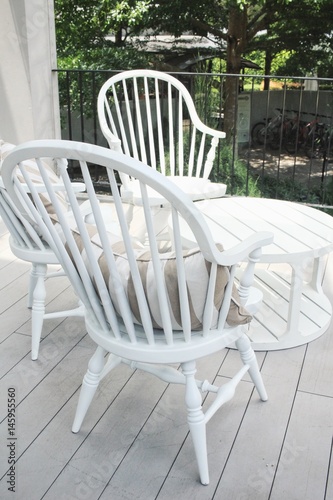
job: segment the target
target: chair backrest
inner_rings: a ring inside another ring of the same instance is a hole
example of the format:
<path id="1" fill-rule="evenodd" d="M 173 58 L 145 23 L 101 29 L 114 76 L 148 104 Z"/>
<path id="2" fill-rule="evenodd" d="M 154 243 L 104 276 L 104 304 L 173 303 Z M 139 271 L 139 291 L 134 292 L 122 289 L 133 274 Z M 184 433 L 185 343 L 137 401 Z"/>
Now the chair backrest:
<path id="1" fill-rule="evenodd" d="M 68 141 L 34 141 L 17 147 L 3 162 L 2 171 L 3 182 L 13 203 L 19 210 L 24 224 L 36 228 L 54 251 L 86 308 L 88 317 L 119 346 L 121 341 L 126 344 L 151 346 L 184 348 L 193 342 L 211 335 L 220 335 L 227 322 L 234 326 L 248 322 L 250 317 L 233 294 L 233 277 L 239 261 L 264 242 L 263 237 L 255 236 L 247 247 L 243 246 L 234 253 L 221 251 L 214 242 L 203 216 L 189 198 L 179 189 L 157 172 L 136 160 L 102 147 Z M 118 192 L 116 176 L 117 171 L 132 176 L 140 181 L 143 204 L 142 211 L 142 222 L 146 228 L 149 247 L 143 246 L 133 238 L 126 221 L 126 209 Z M 174 248 L 172 252 L 160 253 L 153 226 L 153 216 L 147 193 L 149 186 L 161 194 L 171 204 Z M 114 220 L 118 229 L 112 234 L 107 231 L 88 167 L 90 163 L 104 167 L 111 186 L 114 203 Z M 86 187 L 96 225 L 88 225 L 82 216 L 79 203 L 69 177 L 65 159 L 78 161 Z M 60 177 L 72 209 L 73 218 L 69 219 L 64 214 L 55 189 L 40 158 L 54 158 L 58 164 Z M 54 210 L 45 206 L 45 198 L 33 181 L 25 160 L 31 158 L 35 160 Z M 182 250 L 179 217 L 186 219 L 198 244 L 198 249 L 188 251 Z"/>
<path id="2" fill-rule="evenodd" d="M 2 164 L 7 155 L 15 148 L 15 145 L 0 140 L 0 214 L 8 230 L 13 242 L 17 248 L 31 255 L 38 251 L 38 253 L 42 252 L 49 251 L 49 246 L 40 236 L 33 226 L 25 221 L 21 216 L 19 211 L 6 191 L 1 175 Z M 49 174 L 52 178 L 53 182 L 59 182 L 59 180 L 49 167 L 48 170 Z M 31 167 L 33 163 L 29 162 L 29 167 L 34 174 L 34 181 L 36 181 L 36 176 L 37 170 Z"/>
<path id="3" fill-rule="evenodd" d="M 48 244 L 41 238 L 39 234 L 31 224 L 26 223 L 25 219 L 20 218 L 20 213 L 17 207 L 13 203 L 4 186 L 2 178 L 2 166 L 3 162 L 10 152 L 15 149 L 15 145 L 0 140 L 0 214 L 11 236 L 12 241 L 17 249 L 26 252 L 27 261 L 30 253 L 33 262 L 40 257 L 32 256 L 37 250 L 39 254 L 46 251 L 48 256 L 50 255 Z M 43 168 L 54 188 L 62 210 L 71 216 L 70 209 L 63 187 L 61 180 L 56 174 L 51 165 L 43 161 Z M 51 210 L 51 201 L 43 187 L 42 181 L 38 167 L 34 159 L 26 159 L 25 169 L 29 172 L 30 178 L 40 192 L 47 210 Z M 77 193 L 84 191 L 85 187 L 83 183 L 73 183 L 73 187 Z M 89 206 L 86 206 L 84 211 L 89 214 Z M 27 190 L 22 177 L 20 179 Z M 52 157 L 49 162 L 53 164 Z"/>
<path id="4" fill-rule="evenodd" d="M 29 223 L 24 225 L 24 221 L 20 216 L 20 214 L 16 207 L 8 196 L 0 180 L 0 215 L 6 226 L 15 245 L 22 250 L 29 252 L 33 252 L 38 251 L 42 252 L 49 249 L 48 244 L 42 240 L 40 236 L 34 228 Z"/>
<path id="5" fill-rule="evenodd" d="M 110 148 L 122 152 L 139 160 L 166 175 L 200 177 L 208 179 L 212 168 L 219 139 L 224 138 L 226 133 L 208 128 L 199 118 L 191 96 L 187 89 L 177 78 L 162 72 L 151 70 L 133 70 L 120 73 L 108 79 L 101 88 L 98 97 L 98 115 L 101 129 L 108 142 Z"/>

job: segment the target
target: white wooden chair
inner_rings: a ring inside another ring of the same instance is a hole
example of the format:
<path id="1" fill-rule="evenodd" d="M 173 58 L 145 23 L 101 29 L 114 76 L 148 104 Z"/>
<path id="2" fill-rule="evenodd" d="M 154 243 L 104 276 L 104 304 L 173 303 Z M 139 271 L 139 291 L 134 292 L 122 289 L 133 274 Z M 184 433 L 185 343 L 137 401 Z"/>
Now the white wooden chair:
<path id="1" fill-rule="evenodd" d="M 70 316 L 83 316 L 83 308 L 79 306 L 73 309 L 50 312 L 46 312 L 45 305 L 46 294 L 45 279 L 47 278 L 63 276 L 64 272 L 61 269 L 53 272 L 48 272 L 48 266 L 53 265 L 59 266 L 59 262 L 54 252 L 33 228 L 26 229 L 18 216 L 16 208 L 8 197 L 6 192 L 1 186 L 1 178 L 0 180 L 0 215 L 4 222 L 10 234 L 10 238 L 9 242 L 12 253 L 18 258 L 24 261 L 31 263 L 31 268 L 28 291 L 28 306 L 31 310 L 31 360 L 38 360 L 39 348 L 43 328 L 44 320 L 55 318 L 62 318 Z"/>
<path id="2" fill-rule="evenodd" d="M 133 368 L 145 370 L 169 383 L 183 384 L 185 388 L 185 403 L 201 482 L 206 485 L 209 481 L 206 441 L 206 424 L 217 410 L 233 396 L 236 386 L 248 371 L 262 401 L 266 401 L 267 396 L 255 356 L 246 333 L 251 317 L 245 308 L 254 265 L 259 257 L 262 245 L 272 243 L 271 233 L 258 233 L 227 252 L 216 245 L 203 217 L 189 197 L 162 175 L 133 158 L 97 146 L 65 141 L 36 141 L 19 146 L 4 161 L 2 170 L 4 184 L 13 204 L 19 208 L 23 225 L 37 228 L 57 256 L 73 285 L 85 308 L 85 322 L 88 333 L 97 345 L 84 378 L 72 431 L 78 432 L 101 379 L 122 362 Z M 63 160 L 59 161 L 60 176 L 70 201 L 74 218 L 71 222 L 64 214 L 53 187 L 39 158 L 45 157 L 74 159 L 79 161 L 96 223 L 94 227 L 84 221 Z M 196 377 L 196 360 L 232 345 L 237 348 L 243 364 L 232 379 L 220 388 Z M 140 184 L 143 208 L 143 216 L 148 236 L 149 248 L 134 240 L 127 225 L 124 202 L 117 189 L 117 172 L 137 179 Z M 170 253 L 159 253 L 152 220 L 152 210 L 147 193 L 147 188 L 152 188 L 169 202 L 172 211 L 174 250 Z M 119 229 L 114 233 L 107 232 L 88 169 L 89 162 L 105 168 L 111 186 Z M 49 197 L 52 201 L 53 212 L 48 211 L 25 166 L 27 158 L 35 158 Z M 186 217 L 199 246 L 189 251 L 181 248 L 180 217 Z M 244 278 L 239 285 L 238 294 L 233 282 L 237 264 L 248 259 L 249 263 Z M 202 409 L 202 394 L 207 391 L 215 392 L 215 399 L 204 413 Z M 31 193 L 31 198 L 22 184 L 22 176 Z M 180 364 L 180 371 L 169 365 Z"/>
<path id="3" fill-rule="evenodd" d="M 225 133 L 206 126 L 198 116 L 191 95 L 182 83 L 174 77 L 162 72 L 141 69 L 122 72 L 108 79 L 100 89 L 98 97 L 98 116 L 101 129 L 111 148 L 139 160 L 165 175 L 190 196 L 193 201 L 224 196 L 226 192 L 226 184 L 210 182 L 209 177 L 212 170 L 219 140 L 225 138 Z M 135 205 L 142 203 L 139 183 L 128 175 L 121 173 L 122 196 Z M 166 203 L 160 195 L 150 188 L 149 195 L 151 206 L 160 206 Z M 129 210 L 128 221 L 131 221 L 133 211 Z"/>
<path id="4" fill-rule="evenodd" d="M 70 316 L 83 316 L 83 309 L 80 305 L 73 309 L 50 312 L 46 312 L 45 305 L 46 295 L 45 278 L 58 277 L 65 275 L 62 269 L 52 272 L 48 272 L 48 266 L 53 265 L 59 266 L 59 260 L 49 246 L 32 227 L 23 225 L 19 216 L 19 212 L 8 196 L 3 184 L 2 178 L 0 176 L 0 215 L 4 222 L 9 232 L 10 236 L 9 242 L 12 253 L 18 258 L 24 261 L 31 263 L 31 269 L 28 290 L 28 306 L 31 310 L 31 360 L 38 360 L 39 348 L 44 321 L 45 319 L 62 318 Z M 13 144 L 0 141 L 0 173 L 3 160 L 15 147 Z M 48 174 L 53 183 L 57 184 L 59 189 L 60 181 L 52 169 L 47 168 Z M 82 192 L 85 188 L 84 183 L 76 183 L 72 185 L 76 192 Z M 28 166 L 33 173 L 35 182 L 38 177 L 34 162 L 29 162 Z M 91 212 L 87 203 L 81 211 L 88 217 Z"/>
<path id="5" fill-rule="evenodd" d="M 79 304 L 76 308 L 50 312 L 46 312 L 45 305 L 46 295 L 45 278 L 60 277 L 64 275 L 63 269 L 53 272 L 47 271 L 50 265 L 59 265 L 58 259 L 46 242 L 42 240 L 37 232 L 23 226 L 18 217 L 18 210 L 12 203 L 4 187 L 1 176 L 1 166 L 3 161 L 15 145 L 0 140 L 0 214 L 10 234 L 9 242 L 12 253 L 18 258 L 32 264 L 31 269 L 28 290 L 28 306 L 31 310 L 31 360 L 37 360 L 44 321 L 48 319 L 63 318 L 71 316 L 83 316 L 83 307 Z M 57 194 L 68 217 L 72 217 L 70 207 L 66 199 L 62 183 L 50 166 L 45 164 L 49 177 L 57 191 Z M 80 205 L 80 210 L 86 221 L 94 222 L 89 201 L 89 199 Z M 40 184 L 40 177 L 34 161 L 29 161 L 27 165 L 35 183 Z M 77 193 L 85 192 L 85 185 L 81 182 L 72 182 L 73 191 Z M 112 219 L 108 213 L 108 206 L 102 213 L 108 228 L 112 225 Z"/>

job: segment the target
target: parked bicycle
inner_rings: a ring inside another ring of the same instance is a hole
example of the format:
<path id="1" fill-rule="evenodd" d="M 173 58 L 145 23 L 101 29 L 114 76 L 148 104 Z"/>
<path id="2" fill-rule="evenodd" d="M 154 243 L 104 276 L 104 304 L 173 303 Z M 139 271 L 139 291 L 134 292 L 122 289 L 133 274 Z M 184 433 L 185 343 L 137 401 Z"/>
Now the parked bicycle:
<path id="1" fill-rule="evenodd" d="M 266 145 L 276 150 L 279 146 L 278 137 L 278 130 L 280 129 L 282 121 L 282 116 L 281 112 L 278 108 L 276 111 L 276 116 L 272 119 L 268 119 L 267 123 L 263 122 L 259 122 L 254 125 L 251 131 L 252 144 L 254 147 Z"/>
<path id="2" fill-rule="evenodd" d="M 285 149 L 289 154 L 293 155 L 302 149 L 305 143 L 309 133 L 309 127 L 312 126 L 312 123 L 310 124 L 303 120 L 300 120 L 298 114 L 298 119 L 290 126 L 288 131 L 285 137 L 284 144 Z"/>
<path id="3" fill-rule="evenodd" d="M 318 119 L 323 116 L 320 115 L 314 115 L 314 118 L 308 122 L 301 121 L 298 126 L 291 129 L 289 134 L 286 138 L 285 145 L 287 151 L 291 154 L 299 153 L 303 151 L 310 158 L 318 158 L 327 156 L 330 154 L 332 138 L 332 129 Z"/>
<path id="4" fill-rule="evenodd" d="M 290 136 L 291 131 L 299 122 L 299 115 L 293 111 L 288 111 L 288 113 L 293 113 L 293 116 L 284 116 L 282 111 L 279 107 L 275 109 L 276 116 L 268 121 L 267 123 L 263 122 L 259 122 L 253 126 L 251 133 L 252 145 L 255 146 L 262 146 L 266 145 L 272 149 L 278 149 L 286 143 L 286 138 Z"/>
<path id="5" fill-rule="evenodd" d="M 310 130 L 305 142 L 304 148 L 306 155 L 310 158 L 322 158 L 326 159 L 333 156 L 333 127 L 322 123 L 316 123 L 314 127 Z"/>
<path id="6" fill-rule="evenodd" d="M 268 147 L 274 150 L 284 147 L 287 152 L 292 155 L 299 153 L 304 153 L 310 158 L 326 158 L 333 155 L 333 127 L 327 125 L 319 120 L 323 115 L 312 115 L 315 117 L 310 121 L 300 120 L 300 114 L 292 110 L 286 110 L 284 116 L 281 109 L 276 108 L 276 116 L 266 122 L 259 122 L 254 125 L 251 132 L 252 145 Z"/>

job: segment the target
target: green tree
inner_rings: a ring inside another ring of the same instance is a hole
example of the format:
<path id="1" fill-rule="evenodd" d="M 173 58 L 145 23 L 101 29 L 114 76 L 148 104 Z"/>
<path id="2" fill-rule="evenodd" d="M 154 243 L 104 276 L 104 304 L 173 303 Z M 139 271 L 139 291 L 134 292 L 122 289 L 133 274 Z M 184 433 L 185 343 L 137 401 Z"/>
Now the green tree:
<path id="1" fill-rule="evenodd" d="M 277 64 L 276 59 L 282 54 L 288 52 L 290 58 L 284 59 L 286 63 L 279 66 L 280 74 L 302 76 L 309 72 L 314 71 L 319 72 L 318 76 L 329 77 L 330 57 L 333 46 L 332 28 L 333 24 L 333 13 L 331 0 L 293 0 L 290 2 L 281 4 L 277 12 L 269 18 L 265 31 L 255 37 L 248 46 L 248 50 L 257 50 L 264 53 L 266 57 L 265 64 L 265 74 L 270 76 L 272 68 Z M 273 11 L 274 0 L 270 0 L 269 10 Z"/>
<path id="2" fill-rule="evenodd" d="M 289 51 L 296 54 L 302 54 L 304 63 L 311 60 L 308 54 L 319 47 L 328 52 L 332 47 L 333 10 L 331 6 L 331 0 L 208 0 L 204 2 L 200 0 L 173 0 L 169 2 L 160 2 L 160 0 L 151 0 L 150 13 L 150 27 L 157 33 L 163 30 L 179 35 L 190 29 L 195 34 L 215 39 L 222 46 L 226 46 L 226 73 L 237 76 L 241 71 L 241 60 L 243 56 L 248 54 L 255 50 L 262 50 L 265 54 L 265 74 L 270 75 L 273 60 L 276 55 L 282 51 Z M 237 101 L 238 85 L 237 77 L 226 78 L 224 120 L 224 126 L 230 140 L 237 134 L 234 128 L 235 105 Z"/>
<path id="3" fill-rule="evenodd" d="M 226 50 L 226 73 L 236 76 L 227 77 L 224 92 L 224 125 L 229 141 L 236 137 L 235 122 L 237 99 L 239 84 L 237 75 L 241 73 L 241 58 L 255 50 L 265 52 L 265 74 L 270 75 L 274 58 L 283 51 L 288 52 L 299 61 L 299 68 L 315 69 L 310 66 L 319 57 L 313 58 L 313 51 L 317 51 L 329 58 L 332 47 L 333 11 L 330 0 L 205 0 L 172 0 L 168 1 L 154 0 L 76 0 L 55 0 L 58 48 L 60 57 L 68 61 L 75 53 L 80 55 L 81 63 L 89 61 L 92 66 L 102 68 L 106 61 L 110 64 L 112 60 L 124 62 L 128 56 L 127 67 L 135 67 L 137 59 L 141 61 L 136 50 L 127 53 L 124 50 L 131 35 L 144 31 L 160 34 L 164 31 L 177 35 L 187 31 L 213 39 Z M 106 36 L 111 33 L 115 34 L 114 42 L 106 41 Z M 95 53 L 100 50 L 98 58 Z M 115 69 L 123 69 L 122 65 Z"/>
<path id="4" fill-rule="evenodd" d="M 58 64 L 60 68 L 99 69 L 122 69 L 139 66 L 148 59 L 144 53 L 139 54 L 137 50 L 126 44 L 127 39 L 134 31 L 143 29 L 145 25 L 145 18 L 148 8 L 148 3 L 144 0 L 126 0 L 122 1 L 110 0 L 55 0 L 55 17 Z M 114 42 L 107 39 L 110 34 L 114 34 Z"/>

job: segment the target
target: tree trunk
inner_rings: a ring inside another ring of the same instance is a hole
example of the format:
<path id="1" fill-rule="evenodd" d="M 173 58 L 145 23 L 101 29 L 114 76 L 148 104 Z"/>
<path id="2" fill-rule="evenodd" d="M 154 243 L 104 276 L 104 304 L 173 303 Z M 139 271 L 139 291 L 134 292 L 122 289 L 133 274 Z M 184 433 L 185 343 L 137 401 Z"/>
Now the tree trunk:
<path id="1" fill-rule="evenodd" d="M 235 6 L 230 8 L 229 17 L 227 51 L 227 73 L 233 75 L 239 75 L 241 72 L 241 55 L 246 45 L 246 37 L 247 15 L 246 8 L 242 8 Z M 224 130 L 227 136 L 227 142 L 230 144 L 235 143 L 237 135 L 237 108 L 239 88 L 239 77 L 227 76 L 225 84 L 225 95 L 224 118 Z"/>
<path id="2" fill-rule="evenodd" d="M 116 30 L 115 35 L 115 45 L 116 47 L 120 47 L 122 46 L 124 42 L 123 37 L 123 32 L 122 34 L 123 29 L 124 28 L 120 27 Z"/>
<path id="3" fill-rule="evenodd" d="M 271 71 L 271 67 L 273 58 L 272 53 L 269 49 L 266 50 L 265 61 L 265 75 L 270 75 Z M 269 90 L 270 78 L 268 77 L 267 76 L 264 80 L 264 90 Z"/>

